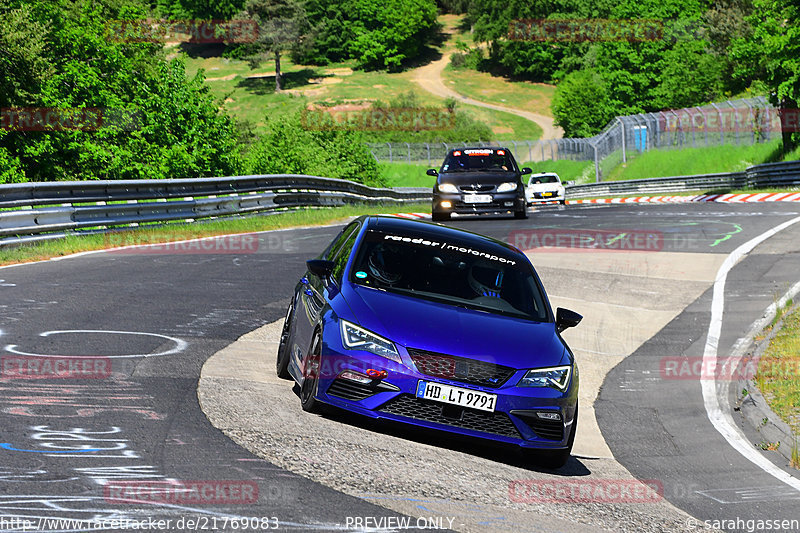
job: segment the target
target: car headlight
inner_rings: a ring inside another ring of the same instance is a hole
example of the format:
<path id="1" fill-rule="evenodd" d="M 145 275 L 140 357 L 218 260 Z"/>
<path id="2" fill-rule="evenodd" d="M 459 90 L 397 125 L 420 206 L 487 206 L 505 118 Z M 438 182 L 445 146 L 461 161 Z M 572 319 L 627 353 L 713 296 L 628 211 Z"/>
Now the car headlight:
<path id="1" fill-rule="evenodd" d="M 458 193 L 458 191 L 457 187 L 453 184 L 446 183 L 442 183 L 438 185 L 438 187 L 439 191 L 445 193 Z"/>
<path id="2" fill-rule="evenodd" d="M 555 388 L 563 392 L 569 384 L 572 366 L 557 366 L 559 367 L 542 368 L 529 370 L 520 381 L 517 386 L 524 387 L 548 387 Z"/>
<path id="3" fill-rule="evenodd" d="M 402 364 L 402 360 L 396 347 L 392 342 L 377 335 L 361 327 L 347 321 L 341 319 L 341 331 L 343 344 L 345 348 L 352 349 L 364 350 L 389 359 Z"/>
<path id="4" fill-rule="evenodd" d="M 517 184 L 513 182 L 506 182 L 504 183 L 503 183 L 498 186 L 496 191 L 499 193 L 508 192 L 515 190 L 516 190 L 517 186 Z"/>

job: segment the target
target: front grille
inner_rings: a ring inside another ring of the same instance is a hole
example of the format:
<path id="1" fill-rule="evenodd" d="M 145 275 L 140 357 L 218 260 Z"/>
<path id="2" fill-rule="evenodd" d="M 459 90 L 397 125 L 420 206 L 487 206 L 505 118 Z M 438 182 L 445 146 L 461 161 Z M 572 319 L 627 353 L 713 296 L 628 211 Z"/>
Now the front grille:
<path id="1" fill-rule="evenodd" d="M 330 386 L 327 391 L 327 394 L 348 400 L 355 401 L 360 401 L 380 392 L 393 391 L 401 390 L 393 385 L 381 382 L 377 384 L 372 383 L 368 384 L 337 378 Z"/>
<path id="2" fill-rule="evenodd" d="M 563 422 L 559 420 L 557 421 L 538 418 L 534 412 L 512 411 L 512 414 L 522 419 L 533 431 L 539 438 L 548 440 L 561 441 L 563 438 Z"/>
<path id="3" fill-rule="evenodd" d="M 473 359 L 409 348 L 408 352 L 417 369 L 423 374 L 430 376 L 449 379 L 455 381 L 487 387 L 496 388 L 501 386 L 517 371 L 510 367 L 494 364 Z"/>
<path id="4" fill-rule="evenodd" d="M 507 414 L 499 412 L 492 413 L 476 411 L 420 399 L 408 394 L 401 394 L 383 405 L 379 411 L 415 419 L 486 433 L 513 438 L 522 438 Z"/>
<path id="5" fill-rule="evenodd" d="M 481 193 L 490 192 L 495 190 L 495 185 L 465 185 L 458 188 L 464 192 L 471 192 L 469 193 L 476 192 Z"/>

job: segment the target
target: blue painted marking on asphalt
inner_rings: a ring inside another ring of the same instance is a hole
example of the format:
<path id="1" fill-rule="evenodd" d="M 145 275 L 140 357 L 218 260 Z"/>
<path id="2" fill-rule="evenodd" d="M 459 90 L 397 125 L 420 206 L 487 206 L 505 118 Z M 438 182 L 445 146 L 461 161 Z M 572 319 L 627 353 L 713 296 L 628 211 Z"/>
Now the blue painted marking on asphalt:
<path id="1" fill-rule="evenodd" d="M 9 443 L 0 443 L 0 448 L 2 448 L 10 451 L 14 451 L 34 453 L 46 453 L 50 454 L 71 453 L 83 453 L 101 451 L 100 449 L 92 449 L 70 450 L 58 451 L 60 450 L 33 450 L 19 449 L 15 448 Z"/>

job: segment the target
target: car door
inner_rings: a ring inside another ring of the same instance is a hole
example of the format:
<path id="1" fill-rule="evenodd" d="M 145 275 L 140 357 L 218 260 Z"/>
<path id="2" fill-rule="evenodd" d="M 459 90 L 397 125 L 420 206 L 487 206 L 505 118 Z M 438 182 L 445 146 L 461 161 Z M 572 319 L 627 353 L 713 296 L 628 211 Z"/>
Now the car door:
<path id="1" fill-rule="evenodd" d="M 300 281 L 299 303 L 295 327 L 297 340 L 293 355 L 299 368 L 303 369 L 305 359 L 311 345 L 313 333 L 325 304 L 325 281 L 310 271 L 306 271 Z M 344 253 L 344 244 L 349 240 L 354 239 L 360 226 L 360 221 L 355 221 L 344 228 L 318 258 L 335 262 L 340 253 Z"/>

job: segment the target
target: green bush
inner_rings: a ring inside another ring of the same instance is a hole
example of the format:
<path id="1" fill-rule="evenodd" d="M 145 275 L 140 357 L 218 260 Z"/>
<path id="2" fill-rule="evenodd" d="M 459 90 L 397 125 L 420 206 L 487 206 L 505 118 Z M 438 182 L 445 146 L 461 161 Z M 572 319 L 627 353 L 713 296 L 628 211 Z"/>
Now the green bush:
<path id="1" fill-rule="evenodd" d="M 270 133 L 262 138 L 252 146 L 246 158 L 246 171 L 250 174 L 277 174 L 282 173 L 315 175 L 332 178 L 346 179 L 372 186 L 383 186 L 385 182 L 378 170 L 377 163 L 366 146 L 361 132 L 337 130 L 331 120 L 328 126 L 317 124 L 315 129 L 305 129 L 301 113 L 292 115 L 269 121 Z"/>

